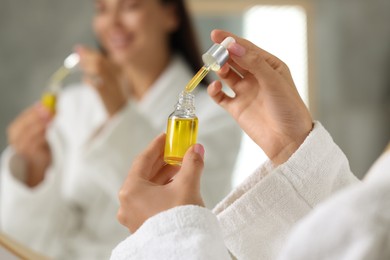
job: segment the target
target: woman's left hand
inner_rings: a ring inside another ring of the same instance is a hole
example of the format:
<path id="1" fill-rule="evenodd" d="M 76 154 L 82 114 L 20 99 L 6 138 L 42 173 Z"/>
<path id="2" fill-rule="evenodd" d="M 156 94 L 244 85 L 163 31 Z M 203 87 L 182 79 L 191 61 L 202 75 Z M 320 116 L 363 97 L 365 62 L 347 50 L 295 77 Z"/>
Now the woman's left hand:
<path id="1" fill-rule="evenodd" d="M 119 196 L 121 206 L 118 212 L 118 221 L 125 226 L 133 233 L 149 218 L 159 213 L 178 206 L 189 205 L 205 206 L 200 193 L 200 179 L 204 164 L 203 162 L 204 150 L 202 145 L 196 144 L 188 149 L 184 157 L 181 167 L 168 165 L 163 160 L 164 154 L 165 134 L 160 134 L 149 146 L 146 150 L 135 159 L 124 183 L 120 191 Z"/>
<path id="2" fill-rule="evenodd" d="M 80 66 L 84 74 L 84 81 L 88 84 L 94 87 L 94 89 L 98 92 L 109 115 L 112 116 L 118 112 L 127 102 L 127 96 L 124 90 L 120 75 L 120 69 L 99 51 L 93 50 L 83 46 L 77 46 L 76 51 L 80 57 Z"/>

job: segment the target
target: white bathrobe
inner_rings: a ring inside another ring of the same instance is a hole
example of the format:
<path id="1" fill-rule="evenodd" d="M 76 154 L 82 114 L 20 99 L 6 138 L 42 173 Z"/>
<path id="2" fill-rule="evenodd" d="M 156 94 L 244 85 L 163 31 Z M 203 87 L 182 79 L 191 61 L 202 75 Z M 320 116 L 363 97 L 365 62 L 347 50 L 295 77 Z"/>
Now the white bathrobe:
<path id="1" fill-rule="evenodd" d="M 354 185 L 338 193 L 325 202 L 320 205 L 309 215 L 305 218 L 294 228 L 280 257 L 280 260 L 304 260 L 317 259 L 338 260 L 342 259 L 349 260 L 379 260 L 390 259 L 390 150 L 380 157 L 367 174 L 363 182 Z"/>
<path id="2" fill-rule="evenodd" d="M 263 165 L 239 186 L 216 207 L 213 212 L 197 206 L 182 206 L 161 213 L 149 219 L 133 234 L 116 247 L 111 257 L 112 260 L 137 259 L 218 259 L 276 259 L 282 248 L 293 225 L 307 214 L 319 203 L 335 192 L 350 184 L 358 181 L 351 172 L 345 156 L 320 123 L 316 122 L 312 131 L 296 152 L 282 165 L 274 168 L 269 161 Z"/>
<path id="3" fill-rule="evenodd" d="M 116 115 L 109 120 L 98 95 L 92 88 L 85 86 L 77 86 L 66 88 L 60 96 L 58 104 L 58 112 L 48 132 L 48 138 L 53 154 L 53 163 L 47 172 L 44 182 L 30 190 L 20 181 L 25 174 L 22 159 L 15 155 L 10 146 L 3 154 L 1 168 L 0 209 L 0 226 L 1 230 L 36 250 L 59 259 L 108 259 L 112 249 L 130 233 L 117 222 L 116 215 L 119 205 L 117 195 L 134 157 L 147 146 L 150 141 L 158 134 L 165 131 L 167 118 L 174 109 L 179 94 L 193 75 L 184 61 L 179 57 L 175 57 L 168 68 L 158 79 L 143 99 L 139 102 L 132 100 Z M 196 112 L 199 119 L 198 142 L 204 144 L 207 155 L 206 165 L 202 186 L 202 193 L 208 206 L 213 206 L 230 191 L 231 174 L 239 147 L 241 131 L 231 117 L 208 97 L 206 89 L 198 87 L 195 100 Z"/>

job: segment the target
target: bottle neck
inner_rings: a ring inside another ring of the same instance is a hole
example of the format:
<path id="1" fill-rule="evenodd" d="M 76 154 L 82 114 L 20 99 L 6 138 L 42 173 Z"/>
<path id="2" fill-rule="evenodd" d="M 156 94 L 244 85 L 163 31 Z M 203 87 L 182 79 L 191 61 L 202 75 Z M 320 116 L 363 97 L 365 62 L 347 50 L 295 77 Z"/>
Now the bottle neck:
<path id="1" fill-rule="evenodd" d="M 189 116 L 194 115 L 195 115 L 195 96 L 192 94 L 185 91 L 184 91 L 180 93 L 177 104 L 176 105 L 176 111 L 179 111 Z"/>

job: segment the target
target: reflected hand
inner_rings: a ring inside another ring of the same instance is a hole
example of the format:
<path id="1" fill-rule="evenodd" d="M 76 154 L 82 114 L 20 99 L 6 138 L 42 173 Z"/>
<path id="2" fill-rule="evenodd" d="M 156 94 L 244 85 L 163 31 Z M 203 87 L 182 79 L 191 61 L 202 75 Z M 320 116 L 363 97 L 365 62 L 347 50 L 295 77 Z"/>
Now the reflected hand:
<path id="1" fill-rule="evenodd" d="M 221 91 L 222 85 L 218 81 L 211 84 L 208 89 L 209 95 L 220 105 L 230 113 L 240 126 L 264 151 L 276 166 L 286 161 L 299 147 L 312 129 L 312 118 L 307 108 L 299 95 L 287 66 L 281 60 L 256 46 L 250 42 L 228 32 L 218 30 L 214 30 L 211 35 L 213 41 L 219 43 L 228 36 L 232 36 L 237 41 L 227 47 L 230 54 L 230 60 L 218 73 L 221 79 L 225 81 L 236 94 L 234 98 L 229 97 Z M 230 69 L 228 64 L 230 64 L 240 72 L 244 77 L 243 79 Z"/>
<path id="2" fill-rule="evenodd" d="M 203 206 L 204 204 L 200 194 L 200 178 L 203 168 L 203 159 L 204 151 L 203 146 L 197 144 L 189 148 L 185 156 L 181 167 L 168 165 L 163 161 L 165 138 L 165 133 L 155 139 L 143 153 L 139 155 L 133 163 L 123 186 L 120 191 L 119 196 L 121 206 L 118 212 L 118 221 L 125 226 L 133 233 L 149 218 L 159 213 L 175 207 L 190 204 Z"/>
<path id="3" fill-rule="evenodd" d="M 52 160 L 50 147 L 46 139 L 46 132 L 49 124 L 53 117 L 53 114 L 45 107 L 41 104 L 37 104 L 27 109 L 12 122 L 8 128 L 7 132 L 9 145 L 11 145 L 17 154 L 21 156 L 25 160 L 27 168 L 26 185 L 33 187 L 42 182 L 45 176 L 45 172 Z"/>
<path id="4" fill-rule="evenodd" d="M 84 73 L 84 81 L 88 84 L 94 87 L 94 89 L 98 92 L 109 115 L 109 116 L 113 116 L 123 107 L 124 107 L 127 101 L 127 97 L 125 93 L 120 79 L 119 68 L 112 63 L 108 58 L 104 56 L 101 52 L 87 48 L 88 47 L 78 46 L 76 50 L 80 57 L 80 66 Z"/>

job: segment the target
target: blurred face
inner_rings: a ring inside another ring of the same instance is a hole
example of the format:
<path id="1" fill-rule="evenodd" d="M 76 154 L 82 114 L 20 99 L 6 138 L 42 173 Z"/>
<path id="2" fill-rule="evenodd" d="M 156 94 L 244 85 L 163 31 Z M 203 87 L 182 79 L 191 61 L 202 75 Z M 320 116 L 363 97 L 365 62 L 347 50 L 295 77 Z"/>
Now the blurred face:
<path id="1" fill-rule="evenodd" d="M 169 34 L 177 29 L 178 23 L 174 8 L 172 5 L 163 5 L 160 0 L 95 0 L 95 14 L 93 23 L 94 31 L 100 42 L 111 58 L 117 63 L 122 64 L 135 62 L 153 57 L 156 51 L 169 50 L 167 47 L 169 43 Z"/>

